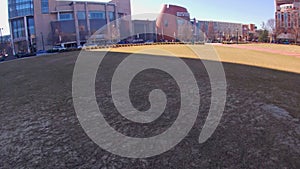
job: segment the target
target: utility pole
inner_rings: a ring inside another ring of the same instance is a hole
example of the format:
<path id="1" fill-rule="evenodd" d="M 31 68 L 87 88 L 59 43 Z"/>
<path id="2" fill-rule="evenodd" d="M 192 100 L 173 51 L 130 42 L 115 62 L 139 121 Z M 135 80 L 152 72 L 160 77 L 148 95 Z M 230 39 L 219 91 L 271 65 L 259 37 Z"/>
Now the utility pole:
<path id="1" fill-rule="evenodd" d="M 45 49 L 44 40 L 43 33 L 41 31 L 41 36 L 42 40 L 43 52 Z"/>
<path id="2" fill-rule="evenodd" d="M 239 42 L 239 36 L 238 32 L 239 30 L 237 28 L 236 32 L 237 30 L 237 45 Z"/>
<path id="3" fill-rule="evenodd" d="M 0 28 L 1 40 L 1 46 L 3 43 L 3 33 L 2 35 L 3 28 Z"/>

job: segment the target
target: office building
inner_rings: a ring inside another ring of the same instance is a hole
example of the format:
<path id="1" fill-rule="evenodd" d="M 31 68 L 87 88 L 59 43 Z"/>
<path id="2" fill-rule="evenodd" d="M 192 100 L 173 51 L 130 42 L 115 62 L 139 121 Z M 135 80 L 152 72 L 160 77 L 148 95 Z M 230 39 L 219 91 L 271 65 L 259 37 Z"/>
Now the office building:
<path id="1" fill-rule="evenodd" d="M 275 0 L 276 11 L 275 15 L 276 27 L 276 34 L 277 40 L 281 41 L 282 40 L 286 40 L 295 42 L 296 41 L 300 41 L 300 37 L 299 39 L 300 33 L 300 0 Z M 297 40 L 295 39 L 298 38 Z"/>
<path id="2" fill-rule="evenodd" d="M 108 28 L 107 34 L 114 32 L 119 35 L 123 33 L 128 35 L 131 30 L 131 7 L 130 0 L 113 0 L 107 3 L 106 2 L 84 1 L 76 1 L 62 0 L 58 1 L 52 0 L 8 0 L 9 18 L 11 33 L 11 37 L 15 53 L 22 52 L 34 52 L 38 50 L 45 50 L 50 49 L 55 45 L 59 45 L 63 44 L 67 46 L 78 46 L 86 42 L 89 37 L 102 27 L 121 17 L 129 16 L 129 19 L 123 20 Z M 101 44 L 101 40 L 105 40 L 105 35 L 98 35 L 96 41 Z"/>
<path id="3" fill-rule="evenodd" d="M 240 39 L 243 34 L 243 24 L 239 23 L 220 22 L 216 21 L 203 21 L 199 20 L 196 24 L 199 31 L 203 32 L 205 34 L 206 38 L 206 40 L 210 41 L 219 40 L 232 40 L 233 38 L 240 37 Z"/>
<path id="4" fill-rule="evenodd" d="M 193 32 L 192 31 L 192 27 L 190 23 L 190 14 L 186 8 L 179 6 L 175 5 L 171 5 L 165 4 L 158 17 L 156 21 L 157 36 L 157 40 L 160 41 L 177 41 L 175 40 L 179 39 L 182 41 L 187 41 L 191 40 Z"/>
<path id="5" fill-rule="evenodd" d="M 133 20 L 132 23 L 132 28 L 133 34 L 136 36 L 133 38 L 137 39 L 141 39 L 145 42 L 150 41 L 156 41 L 156 21 L 152 20 Z"/>
<path id="6" fill-rule="evenodd" d="M 159 16 L 158 16 L 156 24 L 157 26 L 158 41 L 164 40 L 171 41 L 177 40 L 184 41 L 214 41 L 233 40 L 237 40 L 237 36 L 241 42 L 243 39 L 244 41 L 249 40 L 251 36 L 255 33 L 256 28 L 254 24 L 248 24 L 224 22 L 214 21 L 208 21 L 198 20 L 195 18 L 191 19 L 190 14 L 186 8 L 174 5 L 164 5 Z"/>

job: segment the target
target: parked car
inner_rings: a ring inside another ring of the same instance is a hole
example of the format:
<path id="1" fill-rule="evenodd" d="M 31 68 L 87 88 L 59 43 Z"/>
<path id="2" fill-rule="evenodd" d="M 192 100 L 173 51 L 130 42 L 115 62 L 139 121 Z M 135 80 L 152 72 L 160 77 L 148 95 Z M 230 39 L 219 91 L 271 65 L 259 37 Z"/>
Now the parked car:
<path id="1" fill-rule="evenodd" d="M 95 44 L 89 44 L 87 43 L 83 45 L 83 49 L 88 48 L 97 47 L 99 45 Z"/>
<path id="2" fill-rule="evenodd" d="M 52 50 L 56 51 L 60 51 L 58 52 L 66 50 L 66 48 L 61 46 L 53 46 Z"/>
<path id="3" fill-rule="evenodd" d="M 4 55 L 0 54 L 0 61 L 4 61 L 6 59 Z"/>
<path id="4" fill-rule="evenodd" d="M 144 40 L 142 39 L 135 39 L 131 42 L 134 43 L 144 43 Z"/>
<path id="5" fill-rule="evenodd" d="M 18 58 L 27 57 L 34 56 L 37 54 L 33 53 L 19 52 L 14 56 Z"/>
<path id="6" fill-rule="evenodd" d="M 8 56 L 8 55 L 5 51 L 4 49 L 4 51 L 0 51 L 0 61 L 1 61 L 5 60 Z"/>
<path id="7" fill-rule="evenodd" d="M 147 44 L 153 44 L 155 42 L 151 40 L 148 40 L 144 43 Z"/>

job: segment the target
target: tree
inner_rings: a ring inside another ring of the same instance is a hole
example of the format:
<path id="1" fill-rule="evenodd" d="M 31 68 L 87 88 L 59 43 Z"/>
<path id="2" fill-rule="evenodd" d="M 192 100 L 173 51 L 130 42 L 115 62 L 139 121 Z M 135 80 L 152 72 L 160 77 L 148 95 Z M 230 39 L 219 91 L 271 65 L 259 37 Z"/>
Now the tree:
<path id="1" fill-rule="evenodd" d="M 260 30 L 259 33 L 258 41 L 261 42 L 268 42 L 268 37 L 269 33 L 268 30 L 264 29 L 266 30 Z"/>
<path id="2" fill-rule="evenodd" d="M 258 41 L 260 42 L 264 42 L 264 43 L 269 41 L 268 36 L 269 38 L 269 32 L 267 27 L 265 23 L 266 22 L 262 22 L 261 27 L 262 29 L 258 31 L 258 35 L 259 33 L 258 37 Z"/>
<path id="3" fill-rule="evenodd" d="M 291 16 L 292 16 L 292 24 L 291 22 L 292 28 L 292 33 L 294 34 L 295 40 L 295 44 L 297 44 L 298 39 L 300 35 L 300 29 L 298 21 L 299 20 L 299 16 L 298 12 L 293 12 Z"/>
<path id="4" fill-rule="evenodd" d="M 269 19 L 267 22 L 266 27 L 269 32 L 271 36 L 271 40 L 272 39 L 271 41 L 272 43 L 272 40 L 276 40 L 276 35 L 277 37 L 276 32 L 276 24 L 275 26 L 276 22 L 275 24 L 275 19 Z"/>
<path id="5" fill-rule="evenodd" d="M 267 30 L 268 29 L 265 22 L 262 22 L 261 25 L 262 30 Z"/>

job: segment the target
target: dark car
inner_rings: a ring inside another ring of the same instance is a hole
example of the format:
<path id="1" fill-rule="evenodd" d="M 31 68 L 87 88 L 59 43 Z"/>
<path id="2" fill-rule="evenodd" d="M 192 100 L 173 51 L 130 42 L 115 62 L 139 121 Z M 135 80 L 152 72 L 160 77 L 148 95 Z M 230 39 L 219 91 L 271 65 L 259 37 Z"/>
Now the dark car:
<path id="1" fill-rule="evenodd" d="M 33 53 L 19 52 L 15 55 L 16 58 L 20 58 L 33 56 L 37 55 Z"/>
<path id="2" fill-rule="evenodd" d="M 8 56 L 9 55 L 5 52 L 1 52 L 0 50 L 0 61 L 4 61 Z"/>

